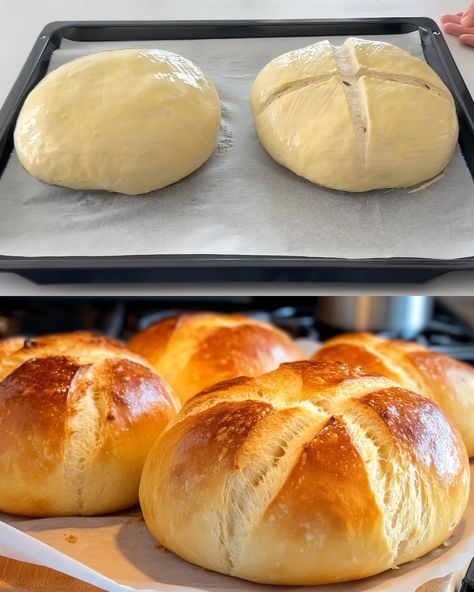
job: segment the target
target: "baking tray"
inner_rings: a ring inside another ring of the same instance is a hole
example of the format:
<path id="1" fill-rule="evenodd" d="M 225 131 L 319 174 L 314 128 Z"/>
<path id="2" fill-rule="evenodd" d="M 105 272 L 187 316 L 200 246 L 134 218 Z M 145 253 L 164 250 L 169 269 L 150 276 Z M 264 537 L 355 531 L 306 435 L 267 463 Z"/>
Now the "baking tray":
<path id="1" fill-rule="evenodd" d="M 14 126 L 21 106 L 28 93 L 45 75 L 53 52 L 59 48 L 63 40 L 78 42 L 142 41 L 159 40 L 338 36 L 395 35 L 418 32 L 425 59 L 438 73 L 451 90 L 455 99 L 460 123 L 460 146 L 470 173 L 474 178 L 474 104 L 437 25 L 432 20 L 421 17 L 334 20 L 169 22 L 58 22 L 47 25 L 38 38 L 0 113 L 0 176 L 12 152 Z M 270 282 L 393 282 L 416 283 L 427 281 L 447 272 L 474 269 L 474 256 L 453 259 L 399 258 L 356 259 L 323 257 L 220 255 L 209 254 L 155 255 L 32 257 L 0 256 L 0 270 L 15 272 L 38 283 L 69 282 Z"/>

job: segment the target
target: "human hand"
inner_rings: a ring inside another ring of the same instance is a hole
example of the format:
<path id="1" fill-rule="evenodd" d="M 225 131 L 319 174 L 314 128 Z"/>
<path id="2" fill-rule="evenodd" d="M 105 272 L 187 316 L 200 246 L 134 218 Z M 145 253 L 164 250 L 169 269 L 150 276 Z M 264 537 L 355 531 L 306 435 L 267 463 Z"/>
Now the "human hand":
<path id="1" fill-rule="evenodd" d="M 441 16 L 441 21 L 443 25 L 443 30 L 447 33 L 459 37 L 460 42 L 469 45 L 474 46 L 474 0 L 472 0 L 467 8 L 465 12 L 459 12 L 455 14 L 446 14 Z"/>

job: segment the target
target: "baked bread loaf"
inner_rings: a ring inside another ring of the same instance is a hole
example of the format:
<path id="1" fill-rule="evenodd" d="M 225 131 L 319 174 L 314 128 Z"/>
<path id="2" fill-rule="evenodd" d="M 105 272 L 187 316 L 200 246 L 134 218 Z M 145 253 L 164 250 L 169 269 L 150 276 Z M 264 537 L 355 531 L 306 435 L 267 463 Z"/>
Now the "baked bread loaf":
<path id="1" fill-rule="evenodd" d="M 441 79 L 427 64 L 392 44 L 349 37 L 342 46 L 334 46 L 328 41 L 322 41 L 304 48 L 288 52 L 267 64 L 256 78 L 252 91 L 251 104 L 257 132 L 261 142 L 272 158 L 295 173 L 315 183 L 335 189 L 358 192 L 382 188 L 408 187 L 430 179 L 442 172 L 451 159 L 458 138 L 458 123 L 453 98 Z"/>
<path id="2" fill-rule="evenodd" d="M 306 357 L 296 344 L 283 332 L 271 325 L 237 314 L 203 313 L 183 314 L 168 318 L 152 325 L 132 338 L 128 345 L 130 349 L 148 359 L 156 370 L 168 383 L 183 402 L 199 392 L 217 382 L 241 376 L 256 376 L 277 368 L 280 363 L 302 359 Z"/>
<path id="3" fill-rule="evenodd" d="M 27 516 L 92 515 L 116 511 L 137 504 L 139 481 L 145 457 L 154 441 L 177 411 L 178 403 L 168 386 L 151 368 L 147 362 L 114 340 L 84 332 L 25 339 L 14 338 L 0 342 L 0 511 Z"/>
<path id="4" fill-rule="evenodd" d="M 47 183 L 78 189 L 99 189 L 133 195 L 149 192 L 176 182 L 199 168 L 214 151 L 221 118 L 220 100 L 215 87 L 192 62 L 177 54 L 157 49 L 124 49 L 97 53 L 76 59 L 54 70 L 39 83 L 28 96 L 20 113 L 14 135 L 15 147 L 19 160 L 29 173 Z"/>
<path id="5" fill-rule="evenodd" d="M 459 430 L 464 440 L 469 456 L 474 456 L 474 369 L 469 365 L 444 354 L 433 352 L 416 343 L 399 340 L 388 340 L 371 334 L 357 333 L 355 334 L 342 334 L 325 342 L 320 350 L 314 354 L 313 360 L 334 360 L 358 365 L 370 372 L 380 374 L 397 382 L 405 388 L 419 393 L 429 398 L 445 410 Z"/>
<path id="6" fill-rule="evenodd" d="M 303 585 L 331 583 L 366 577 L 419 557 L 444 542 L 460 520 L 467 503 L 469 491 L 469 463 L 462 439 L 445 413 L 433 401 L 405 390 L 388 378 L 366 375 L 363 370 L 343 363 L 302 361 L 283 365 L 271 373 L 255 378 L 241 378 L 218 384 L 189 401 L 153 447 L 145 463 L 140 486 L 140 501 L 147 526 L 161 544 L 186 560 L 206 568 L 261 583 Z"/>

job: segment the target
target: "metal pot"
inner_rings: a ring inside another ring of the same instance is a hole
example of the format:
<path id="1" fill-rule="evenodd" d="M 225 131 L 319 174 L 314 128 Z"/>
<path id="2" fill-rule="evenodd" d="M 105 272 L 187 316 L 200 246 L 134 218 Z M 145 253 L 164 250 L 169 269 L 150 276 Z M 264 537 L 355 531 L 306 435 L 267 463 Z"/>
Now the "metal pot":
<path id="1" fill-rule="evenodd" d="M 381 332 L 407 339 L 411 339 L 424 329 L 432 317 L 433 301 L 432 297 L 425 296 L 339 296 L 337 297 L 322 297 L 317 299 L 315 316 L 317 320 L 333 327 L 347 331 Z"/>

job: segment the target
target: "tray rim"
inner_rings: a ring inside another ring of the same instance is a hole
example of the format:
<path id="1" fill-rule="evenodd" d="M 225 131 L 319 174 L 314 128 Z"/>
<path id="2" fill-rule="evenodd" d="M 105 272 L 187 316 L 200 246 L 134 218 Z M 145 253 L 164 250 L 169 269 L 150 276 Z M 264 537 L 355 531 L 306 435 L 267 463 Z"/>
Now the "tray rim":
<path id="1" fill-rule="evenodd" d="M 283 269 L 291 275 L 291 270 L 314 271 L 314 280 L 296 279 L 288 281 L 318 281 L 318 271 L 332 272 L 335 282 L 375 282 L 374 273 L 390 270 L 394 275 L 392 282 L 402 282 L 404 271 L 420 271 L 420 283 L 449 272 L 474 270 L 474 256 L 450 259 L 406 257 L 353 259 L 347 258 L 289 256 L 219 255 L 196 254 L 182 255 L 165 255 L 151 254 L 144 255 L 23 257 L 0 255 L 0 272 L 15 272 L 38 283 L 42 283 L 40 275 L 50 276 L 52 283 L 60 282 L 66 270 L 99 271 L 109 270 L 114 277 L 119 270 L 133 278 L 119 281 L 133 281 L 134 270 L 154 270 L 157 276 L 152 281 L 169 281 L 160 275 L 170 269 L 244 269 L 264 270 Z M 274 28 L 275 32 L 286 27 L 299 27 L 302 33 L 292 31 L 291 36 L 305 36 L 309 33 L 303 28 L 319 26 L 333 28 L 353 26 L 405 25 L 419 31 L 425 49 L 423 34 L 429 36 L 446 75 L 462 114 L 474 135 L 474 102 L 468 90 L 438 26 L 433 19 L 422 16 L 338 19 L 178 20 L 155 21 L 133 20 L 105 20 L 95 21 L 81 20 L 53 21 L 43 27 L 24 65 L 0 109 L 0 150 L 6 163 L 11 152 L 8 148 L 6 138 L 27 94 L 43 77 L 52 54 L 64 39 L 80 42 L 70 37 L 71 31 L 85 29 L 151 30 L 158 28 L 170 31 L 174 29 L 215 29 L 213 38 L 277 37 L 263 33 L 262 28 Z M 249 28 L 254 29 L 255 35 L 226 35 L 227 29 Z M 353 278 L 337 277 L 339 271 L 369 272 Z M 325 31 L 328 36 L 342 34 L 338 32 Z M 247 281 L 236 276 L 234 282 Z M 189 38 L 212 38 L 206 35 Z M 216 278 L 205 283 L 222 281 Z"/>

